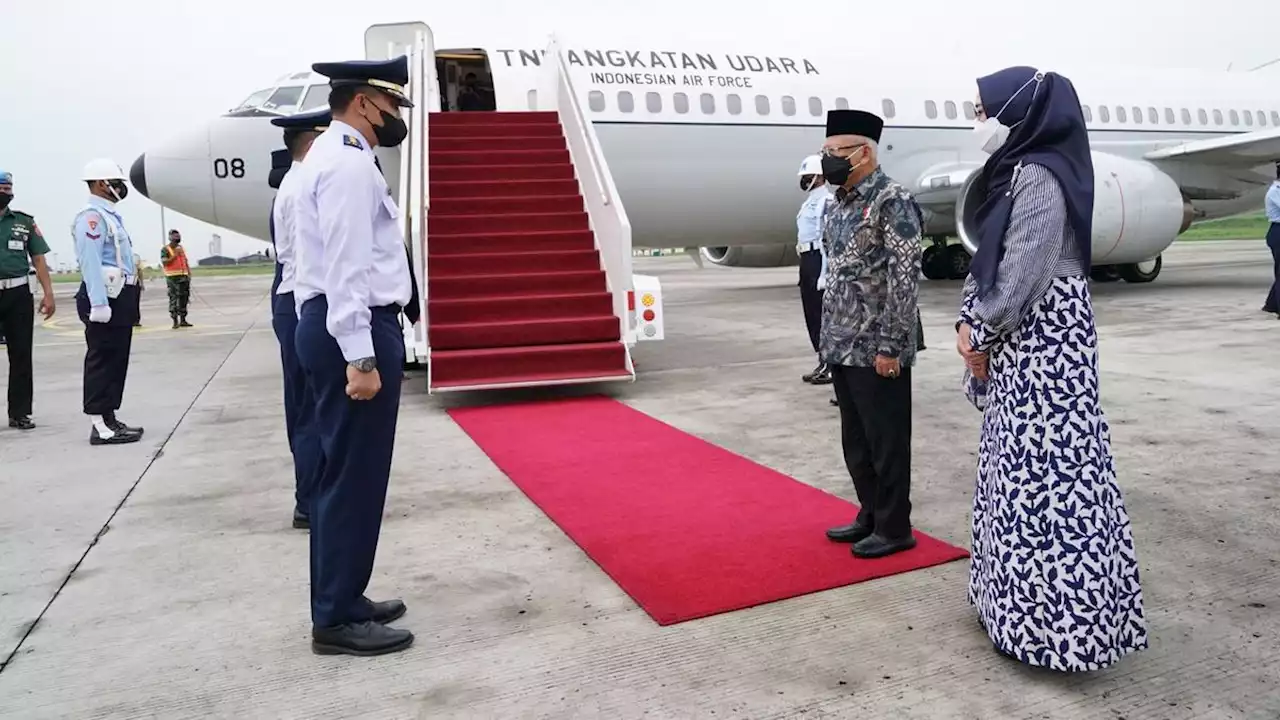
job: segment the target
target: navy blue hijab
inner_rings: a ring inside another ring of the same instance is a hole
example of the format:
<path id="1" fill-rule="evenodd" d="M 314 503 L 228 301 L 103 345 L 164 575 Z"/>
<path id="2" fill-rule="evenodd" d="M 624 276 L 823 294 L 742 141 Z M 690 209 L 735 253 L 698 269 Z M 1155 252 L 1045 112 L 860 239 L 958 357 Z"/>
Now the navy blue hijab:
<path id="1" fill-rule="evenodd" d="M 1005 144 L 989 157 L 975 188 L 983 199 L 974 216 L 978 229 L 978 248 L 970 266 L 981 297 L 994 286 L 1012 208 L 1011 185 L 1014 168 L 1019 163 L 1037 163 L 1052 172 L 1062 187 L 1068 215 L 1086 272 L 1090 268 L 1092 219 L 1094 200 L 1094 174 L 1083 113 L 1076 91 L 1068 79 L 1055 73 L 1045 73 L 1039 83 L 1034 82 L 1037 72 L 1035 68 L 1018 66 L 977 79 L 977 83 L 984 112 L 1012 129 Z"/>

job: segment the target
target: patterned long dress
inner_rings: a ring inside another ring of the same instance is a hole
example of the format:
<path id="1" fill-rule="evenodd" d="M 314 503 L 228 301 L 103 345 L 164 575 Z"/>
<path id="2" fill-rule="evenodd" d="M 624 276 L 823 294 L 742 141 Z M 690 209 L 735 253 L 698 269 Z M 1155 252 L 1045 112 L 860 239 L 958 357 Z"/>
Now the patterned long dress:
<path id="1" fill-rule="evenodd" d="M 960 321 L 972 325 L 974 345 L 988 352 L 990 379 L 982 426 L 972 524 L 972 558 L 968 595 L 997 650 L 1029 664 L 1064 671 L 1087 671 L 1105 668 L 1127 653 L 1145 648 L 1148 642 L 1133 535 L 1114 470 L 1108 425 L 1100 406 L 1097 337 L 1091 299 L 1056 178 L 1042 166 L 1026 165 L 1013 181 L 1014 206 L 996 288 L 980 300 L 974 297 L 974 279 L 967 281 Z"/>

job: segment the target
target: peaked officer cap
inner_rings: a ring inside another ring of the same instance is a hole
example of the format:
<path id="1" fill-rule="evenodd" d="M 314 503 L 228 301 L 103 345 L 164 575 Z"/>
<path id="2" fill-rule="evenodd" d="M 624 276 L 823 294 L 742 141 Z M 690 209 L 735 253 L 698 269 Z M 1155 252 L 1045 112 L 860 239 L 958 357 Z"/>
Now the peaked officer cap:
<path id="1" fill-rule="evenodd" d="M 826 132 L 826 137 L 841 135 L 856 135 L 866 137 L 876 142 L 880 140 L 884 124 L 883 119 L 872 113 L 859 110 L 832 110 L 827 113 Z"/>
<path id="2" fill-rule="evenodd" d="M 0 171 L 0 185 L 12 185 L 13 181 L 13 176 L 11 172 L 5 171 Z"/>
<path id="3" fill-rule="evenodd" d="M 390 60 L 361 60 L 341 62 L 328 62 L 316 63 L 311 66 L 313 71 L 330 79 L 330 86 L 335 88 L 346 85 L 359 85 L 370 86 L 395 98 L 401 107 L 414 107 L 405 87 L 409 82 L 408 56 L 402 55 Z"/>
<path id="4" fill-rule="evenodd" d="M 272 118 L 271 123 L 286 130 L 303 131 L 324 131 L 332 121 L 332 115 L 330 110 L 326 108 L 288 116 Z"/>

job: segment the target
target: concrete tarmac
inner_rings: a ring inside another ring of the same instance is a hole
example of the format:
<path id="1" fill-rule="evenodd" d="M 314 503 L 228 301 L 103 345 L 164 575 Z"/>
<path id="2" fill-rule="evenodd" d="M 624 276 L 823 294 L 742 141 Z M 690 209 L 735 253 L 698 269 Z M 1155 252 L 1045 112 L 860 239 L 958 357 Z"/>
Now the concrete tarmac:
<path id="1" fill-rule="evenodd" d="M 1277 442 L 1279 321 L 1260 312 L 1272 265 L 1261 241 L 1181 243 L 1167 252 L 1164 273 L 1153 285 L 1094 284 L 1100 329 L 1103 400 L 1140 561 L 1152 646 L 1103 672 L 1071 676 L 1025 667 L 996 654 L 967 602 L 965 561 L 660 628 L 508 480 L 442 411 L 452 404 L 553 396 L 581 389 L 429 398 L 420 372 L 406 377 L 395 463 L 371 597 L 403 597 L 417 642 L 408 652 L 379 658 L 316 657 L 309 650 L 307 534 L 289 528 L 293 476 L 284 435 L 278 353 L 265 300 L 270 277 L 196 279 L 189 330 L 169 330 L 160 283 L 147 290 L 121 418 L 147 429 L 142 443 L 92 448 L 80 406 L 83 336 L 66 286 L 54 323 L 36 329 L 36 431 L 0 433 L 0 718 L 967 718 L 1175 719 L 1280 717 L 1280 448 Z M 636 348 L 637 383 L 601 388 L 643 412 L 824 490 L 852 499 L 829 388 L 806 387 L 798 378 L 812 367 L 793 269 L 697 269 L 687 257 L 637 259 L 636 270 L 663 279 L 668 337 Z M 980 415 L 961 396 L 953 327 L 960 283 L 921 281 L 927 344 L 915 375 L 913 520 L 918 529 L 967 548 Z M 736 540 L 751 553 L 751 527 Z"/>

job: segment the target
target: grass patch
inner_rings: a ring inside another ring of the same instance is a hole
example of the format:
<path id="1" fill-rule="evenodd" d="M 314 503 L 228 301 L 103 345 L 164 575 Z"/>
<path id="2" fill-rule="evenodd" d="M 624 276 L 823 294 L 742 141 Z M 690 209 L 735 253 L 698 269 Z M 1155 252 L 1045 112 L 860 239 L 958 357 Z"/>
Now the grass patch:
<path id="1" fill-rule="evenodd" d="M 1263 213 L 1230 217 L 1195 224 L 1176 239 L 1179 241 L 1231 240 L 1240 239 L 1264 239 L 1270 224 Z"/>
<path id="2" fill-rule="evenodd" d="M 192 269 L 193 278 L 222 276 L 269 275 L 274 274 L 274 263 L 265 264 L 201 267 L 197 266 Z M 80 283 L 82 278 L 80 272 L 72 273 L 54 274 L 51 279 L 56 283 Z M 162 270 L 153 268 L 144 270 L 143 274 L 145 283 L 157 282 L 163 283 L 164 276 Z"/>

